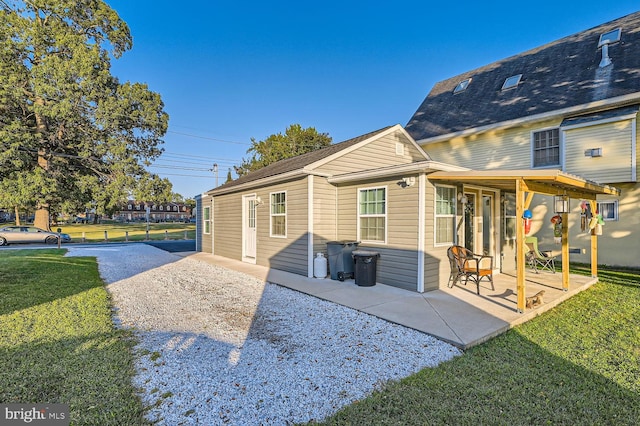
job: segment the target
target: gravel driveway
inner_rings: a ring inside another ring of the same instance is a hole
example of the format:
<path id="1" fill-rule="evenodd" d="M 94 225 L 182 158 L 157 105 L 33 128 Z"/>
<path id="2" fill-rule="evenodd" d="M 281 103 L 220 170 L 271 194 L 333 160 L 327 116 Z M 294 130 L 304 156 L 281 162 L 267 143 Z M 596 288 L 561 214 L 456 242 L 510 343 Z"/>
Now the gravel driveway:
<path id="1" fill-rule="evenodd" d="M 140 388 L 143 402 L 150 407 L 147 418 L 160 424 L 238 424 L 284 424 L 322 419 L 343 407 L 365 397 L 388 380 L 396 380 L 461 354 L 455 347 L 424 334 L 333 303 L 261 281 L 251 276 L 188 258 L 182 258 L 147 245 L 134 244 L 107 247 L 69 248 L 69 256 L 97 256 L 101 274 L 113 299 L 117 323 L 122 327 L 135 329 L 139 340 L 134 384 Z"/>

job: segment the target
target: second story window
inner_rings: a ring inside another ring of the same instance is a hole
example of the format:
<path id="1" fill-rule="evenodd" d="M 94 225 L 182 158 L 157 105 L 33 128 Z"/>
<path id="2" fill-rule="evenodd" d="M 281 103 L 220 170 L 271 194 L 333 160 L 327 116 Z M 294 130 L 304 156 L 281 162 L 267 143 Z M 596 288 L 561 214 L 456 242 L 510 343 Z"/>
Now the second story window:
<path id="1" fill-rule="evenodd" d="M 560 166 L 560 143 L 559 130 L 558 128 L 534 132 L 533 131 L 532 140 L 533 168 Z"/>

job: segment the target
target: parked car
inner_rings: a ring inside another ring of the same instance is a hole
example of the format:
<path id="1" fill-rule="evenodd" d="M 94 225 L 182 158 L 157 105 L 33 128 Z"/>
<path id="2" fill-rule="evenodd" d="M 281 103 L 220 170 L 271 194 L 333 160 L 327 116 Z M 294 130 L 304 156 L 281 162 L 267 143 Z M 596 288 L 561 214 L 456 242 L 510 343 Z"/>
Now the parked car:
<path id="1" fill-rule="evenodd" d="M 32 226 L 9 226 L 0 228 L 0 246 L 7 245 L 13 243 L 46 243 L 53 244 L 57 242 L 59 236 L 62 242 L 70 242 L 71 238 L 68 234 L 51 232 Z"/>

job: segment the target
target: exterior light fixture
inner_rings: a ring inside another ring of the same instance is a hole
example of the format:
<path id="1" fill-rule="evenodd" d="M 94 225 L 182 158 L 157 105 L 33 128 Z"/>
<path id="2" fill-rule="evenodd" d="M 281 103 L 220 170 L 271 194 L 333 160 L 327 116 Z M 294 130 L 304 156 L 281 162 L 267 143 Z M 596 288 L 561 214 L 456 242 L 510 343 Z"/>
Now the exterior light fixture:
<path id="1" fill-rule="evenodd" d="M 554 196 L 554 209 L 555 213 L 568 213 L 569 211 L 569 199 L 567 195 L 558 195 Z"/>

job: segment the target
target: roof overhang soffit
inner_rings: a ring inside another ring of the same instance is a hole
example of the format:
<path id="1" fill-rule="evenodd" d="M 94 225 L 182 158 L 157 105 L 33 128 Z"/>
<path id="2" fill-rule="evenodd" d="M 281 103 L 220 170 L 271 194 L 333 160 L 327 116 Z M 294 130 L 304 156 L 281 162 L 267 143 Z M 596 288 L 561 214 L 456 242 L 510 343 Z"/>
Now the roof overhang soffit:
<path id="1" fill-rule="evenodd" d="M 516 190 L 516 182 L 520 182 L 520 188 L 525 191 L 548 195 L 564 194 L 574 198 L 594 200 L 598 194 L 604 194 L 616 196 L 620 195 L 620 190 L 614 187 L 584 180 L 584 179 L 564 173 L 551 171 L 547 174 L 536 171 L 526 171 L 522 173 L 515 171 L 502 172 L 498 171 L 474 171 L 461 173 L 451 172 L 436 172 L 427 176 L 431 180 L 452 183 L 484 186 L 511 192 Z"/>
<path id="2" fill-rule="evenodd" d="M 382 178 L 404 174 L 430 173 L 430 172 L 447 170 L 448 171 L 465 171 L 470 169 L 443 163 L 429 160 L 374 169 L 355 172 L 332 176 L 327 179 L 329 183 L 335 184 L 359 181 L 371 179 Z"/>

